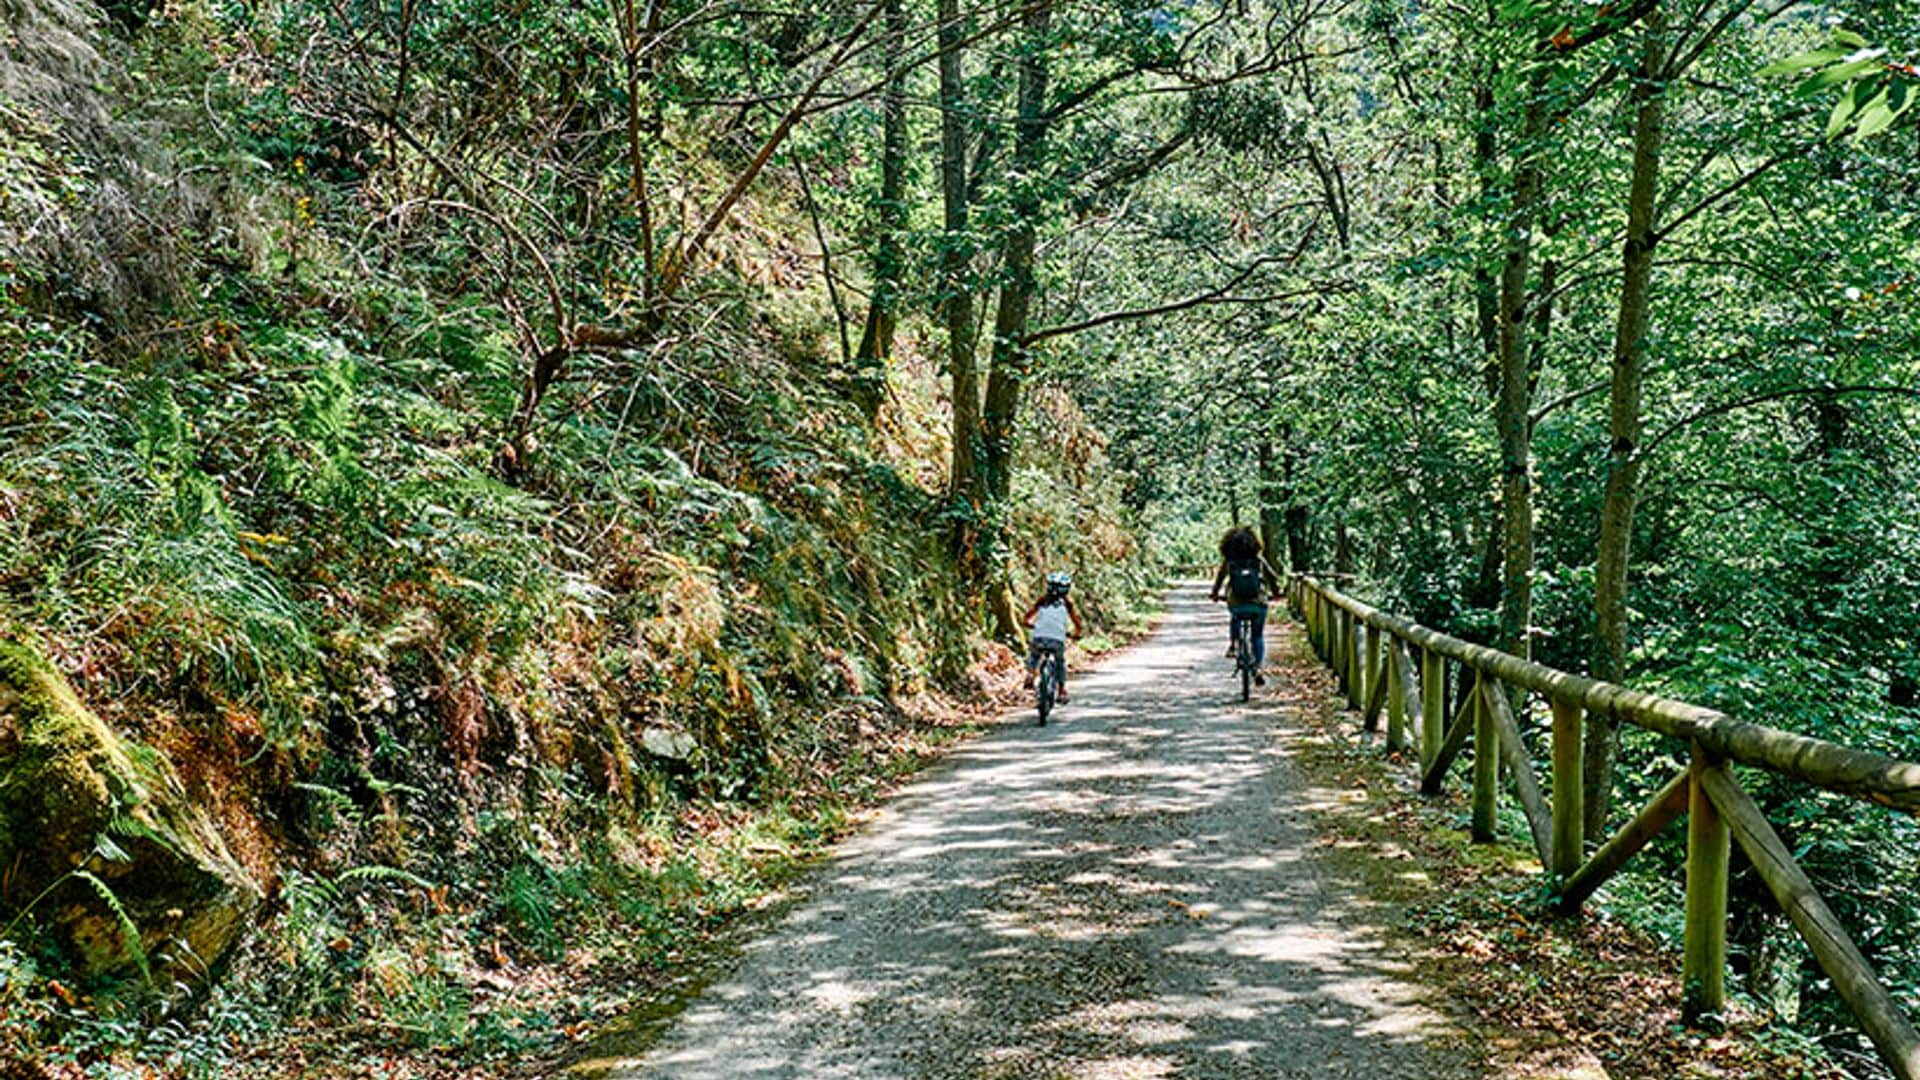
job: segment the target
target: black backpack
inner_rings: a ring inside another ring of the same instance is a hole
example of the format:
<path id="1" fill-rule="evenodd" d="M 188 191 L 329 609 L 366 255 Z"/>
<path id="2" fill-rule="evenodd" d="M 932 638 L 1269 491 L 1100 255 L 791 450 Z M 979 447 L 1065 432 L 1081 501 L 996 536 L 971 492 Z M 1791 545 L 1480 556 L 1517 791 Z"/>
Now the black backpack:
<path id="1" fill-rule="evenodd" d="M 1256 557 L 1228 561 L 1228 596 L 1233 603 L 1257 603 L 1263 600 L 1262 576 L 1260 562 Z"/>

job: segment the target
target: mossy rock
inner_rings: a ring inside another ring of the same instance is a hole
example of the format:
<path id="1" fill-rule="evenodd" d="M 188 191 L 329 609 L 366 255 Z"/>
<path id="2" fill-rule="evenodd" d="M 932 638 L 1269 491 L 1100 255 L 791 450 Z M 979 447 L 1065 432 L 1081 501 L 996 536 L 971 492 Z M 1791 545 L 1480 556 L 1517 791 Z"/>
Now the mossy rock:
<path id="1" fill-rule="evenodd" d="M 148 969 L 161 982 L 198 983 L 221 961 L 261 902 L 261 889 L 231 855 L 206 812 L 190 802 L 174 771 L 158 753 L 118 735 L 85 705 L 38 648 L 19 641 L 0 641 L 0 865 L 6 875 L 0 908 L 8 922 L 30 903 L 29 919 L 63 939 L 76 967 L 88 975 L 122 975 Z M 138 930 L 138 948 L 125 929 L 127 920 Z"/>

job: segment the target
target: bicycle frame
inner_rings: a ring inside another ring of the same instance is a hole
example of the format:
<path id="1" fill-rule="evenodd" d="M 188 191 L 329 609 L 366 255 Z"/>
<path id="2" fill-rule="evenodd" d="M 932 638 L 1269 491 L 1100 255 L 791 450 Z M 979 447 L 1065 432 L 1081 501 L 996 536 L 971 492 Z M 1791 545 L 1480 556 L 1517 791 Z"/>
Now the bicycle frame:
<path id="1" fill-rule="evenodd" d="M 1066 678 L 1064 649 L 1057 653 L 1050 650 L 1044 654 L 1039 667 L 1036 686 L 1036 702 L 1038 714 L 1038 724 L 1045 725 L 1057 699 L 1059 690 Z"/>

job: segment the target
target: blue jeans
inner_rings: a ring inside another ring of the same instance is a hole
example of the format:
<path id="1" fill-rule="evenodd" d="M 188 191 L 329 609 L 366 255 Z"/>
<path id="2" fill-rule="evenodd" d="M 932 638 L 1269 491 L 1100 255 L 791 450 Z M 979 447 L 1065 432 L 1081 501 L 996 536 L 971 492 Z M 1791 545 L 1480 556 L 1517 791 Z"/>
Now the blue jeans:
<path id="1" fill-rule="evenodd" d="M 1256 668 L 1263 665 L 1265 656 L 1264 627 L 1268 611 L 1265 605 L 1231 606 L 1230 641 L 1237 641 L 1242 621 L 1250 624 L 1250 633 Z"/>

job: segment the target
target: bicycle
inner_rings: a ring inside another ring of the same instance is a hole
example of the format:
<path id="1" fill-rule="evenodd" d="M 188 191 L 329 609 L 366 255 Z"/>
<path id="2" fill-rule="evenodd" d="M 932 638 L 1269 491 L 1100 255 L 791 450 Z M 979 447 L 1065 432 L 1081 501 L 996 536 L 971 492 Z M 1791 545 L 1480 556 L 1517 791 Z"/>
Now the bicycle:
<path id="1" fill-rule="evenodd" d="M 1236 665 L 1240 678 L 1241 702 L 1249 702 L 1251 690 L 1258 673 L 1253 644 L 1252 619 L 1244 617 L 1235 616 L 1234 640 Z"/>
<path id="2" fill-rule="evenodd" d="M 1249 701 L 1252 688 L 1257 684 L 1263 684 L 1253 643 L 1253 619 L 1236 615 L 1232 617 L 1233 655 L 1241 686 L 1241 702 Z M 1222 601 L 1222 597 L 1214 596 L 1216 602 Z"/>
<path id="3" fill-rule="evenodd" d="M 1039 726 L 1045 726 L 1057 699 L 1059 687 L 1065 682 L 1064 649 L 1058 652 L 1047 650 L 1041 660 L 1037 677 L 1036 696 Z"/>

